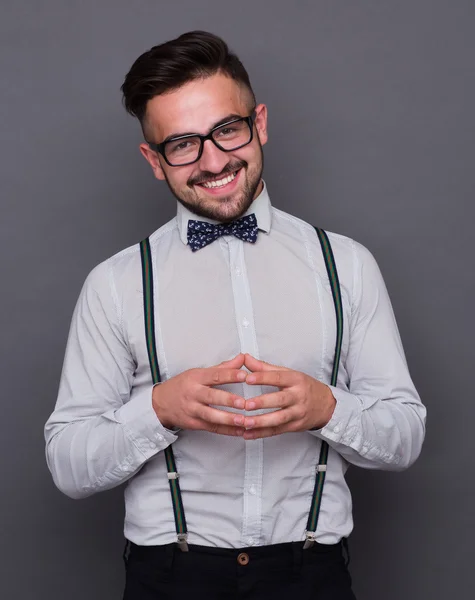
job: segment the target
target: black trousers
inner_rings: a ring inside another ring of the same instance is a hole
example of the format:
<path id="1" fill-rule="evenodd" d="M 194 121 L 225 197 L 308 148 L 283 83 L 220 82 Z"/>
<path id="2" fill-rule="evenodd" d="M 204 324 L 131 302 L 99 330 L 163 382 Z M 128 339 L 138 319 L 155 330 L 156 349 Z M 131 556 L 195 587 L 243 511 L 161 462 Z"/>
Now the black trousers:
<path id="1" fill-rule="evenodd" d="M 188 598 L 192 600 L 272 600 L 282 599 L 289 600 L 356 600 L 351 588 L 351 581 L 341 543 L 334 545 L 314 544 L 312 548 L 303 551 L 303 541 L 268 546 L 237 549 L 223 549 L 191 545 L 187 553 L 182 552 L 176 544 L 157 546 L 139 546 L 128 542 L 124 556 L 126 565 L 126 582 L 123 600 L 162 600 Z"/>

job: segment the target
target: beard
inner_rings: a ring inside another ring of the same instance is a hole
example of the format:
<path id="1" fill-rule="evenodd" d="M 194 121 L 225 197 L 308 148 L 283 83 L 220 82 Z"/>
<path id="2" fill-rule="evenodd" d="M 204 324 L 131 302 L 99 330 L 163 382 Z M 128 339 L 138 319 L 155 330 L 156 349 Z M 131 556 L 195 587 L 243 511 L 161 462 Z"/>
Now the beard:
<path id="1" fill-rule="evenodd" d="M 220 174 L 203 171 L 188 180 L 186 189 L 178 189 L 174 187 L 166 175 L 165 176 L 168 187 L 177 200 L 186 208 L 195 215 L 226 223 L 230 222 L 242 216 L 248 210 L 254 199 L 262 177 L 263 167 L 263 154 L 262 147 L 259 143 L 259 157 L 252 169 L 245 160 L 235 160 L 229 163 Z M 219 179 L 234 173 L 240 169 L 239 177 L 243 178 L 242 188 L 235 191 L 228 196 L 213 198 L 204 191 L 202 197 L 195 186 L 210 179 Z"/>

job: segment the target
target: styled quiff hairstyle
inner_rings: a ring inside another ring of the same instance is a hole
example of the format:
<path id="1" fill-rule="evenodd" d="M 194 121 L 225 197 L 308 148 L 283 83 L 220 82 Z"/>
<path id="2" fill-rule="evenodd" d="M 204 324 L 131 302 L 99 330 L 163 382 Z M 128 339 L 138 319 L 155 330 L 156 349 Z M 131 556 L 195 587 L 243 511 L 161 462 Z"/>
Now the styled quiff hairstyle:
<path id="1" fill-rule="evenodd" d="M 216 35 L 203 31 L 193 31 L 183 34 L 175 39 L 153 47 L 142 55 L 136 60 L 127 74 L 121 88 L 124 106 L 128 113 L 138 118 L 144 131 L 147 103 L 153 97 L 173 91 L 187 83 L 194 80 L 211 76 L 219 72 L 224 74 L 246 87 L 249 91 L 254 107 L 255 103 L 255 96 L 251 86 L 248 74 L 238 57 L 230 51 L 226 43 Z"/>

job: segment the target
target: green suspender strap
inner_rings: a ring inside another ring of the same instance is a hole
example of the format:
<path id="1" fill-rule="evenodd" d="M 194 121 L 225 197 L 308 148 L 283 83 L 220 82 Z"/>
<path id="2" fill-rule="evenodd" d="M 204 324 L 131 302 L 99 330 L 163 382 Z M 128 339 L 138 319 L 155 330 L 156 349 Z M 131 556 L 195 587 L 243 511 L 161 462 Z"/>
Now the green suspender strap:
<path id="1" fill-rule="evenodd" d="M 155 384 L 161 381 L 156 349 L 154 319 L 153 284 L 153 274 L 151 254 L 149 239 L 147 238 L 140 243 L 142 270 L 145 326 L 147 348 L 150 366 L 153 382 Z M 188 551 L 187 536 L 187 528 L 179 483 L 174 455 L 171 445 L 164 450 L 174 513 L 178 545 L 182 551 Z"/>
<path id="2" fill-rule="evenodd" d="M 340 287 L 335 261 L 328 237 L 324 230 L 315 227 L 321 245 L 334 302 L 336 317 L 337 332 L 334 359 L 331 380 L 331 385 L 336 386 L 341 353 L 342 338 L 343 330 L 343 316 Z M 329 447 L 327 441 L 322 441 L 318 465 L 316 468 L 316 478 L 311 507 L 308 520 L 305 534 L 306 538 L 304 549 L 311 547 L 315 541 L 316 532 L 327 466 Z"/>

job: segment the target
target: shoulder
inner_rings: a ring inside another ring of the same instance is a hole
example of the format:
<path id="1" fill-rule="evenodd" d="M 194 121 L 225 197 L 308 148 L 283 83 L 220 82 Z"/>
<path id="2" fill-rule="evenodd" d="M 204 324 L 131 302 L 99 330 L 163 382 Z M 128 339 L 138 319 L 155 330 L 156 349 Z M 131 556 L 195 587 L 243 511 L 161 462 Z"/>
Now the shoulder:
<path id="1" fill-rule="evenodd" d="M 352 269 L 357 267 L 361 263 L 374 261 L 374 258 L 370 251 L 361 243 L 348 236 L 321 228 L 318 223 L 311 224 L 300 218 L 279 209 L 273 207 L 273 222 L 278 230 L 283 228 L 287 234 L 293 235 L 298 235 L 300 240 L 313 244 L 320 248 L 319 236 L 317 234 L 316 227 L 323 229 L 327 236 L 337 265 L 342 267 L 349 265 Z"/>
<path id="2" fill-rule="evenodd" d="M 375 258 L 369 249 L 363 244 L 348 236 L 321 228 L 326 233 L 332 252 L 343 297 L 349 305 L 353 305 L 361 295 L 363 286 L 367 289 L 379 289 L 384 285 L 381 272 Z M 311 259 L 324 284 L 329 287 L 329 283 L 322 245 L 315 226 L 319 227 L 319 223 L 311 224 L 293 215 L 274 208 L 273 217 L 276 229 L 286 236 L 290 236 L 297 242 L 306 246 L 306 253 Z"/>
<path id="3" fill-rule="evenodd" d="M 121 290 L 125 290 L 132 285 L 136 284 L 141 285 L 141 262 L 140 241 L 128 247 L 127 247 L 111 256 L 100 263 L 91 270 L 86 279 L 85 286 L 104 293 L 106 288 L 114 294 Z M 175 217 L 152 233 L 149 237 L 150 245 L 153 251 L 159 244 L 171 239 L 176 231 L 176 218 Z"/>
<path id="4" fill-rule="evenodd" d="M 344 261 L 351 262 L 353 268 L 357 269 L 366 263 L 375 262 L 375 258 L 369 249 L 361 243 L 350 237 L 330 231 L 325 230 L 331 245 L 335 258 L 335 263 L 339 260 Z"/>

